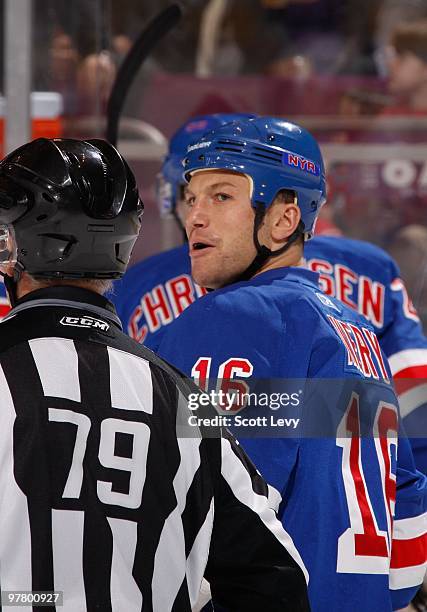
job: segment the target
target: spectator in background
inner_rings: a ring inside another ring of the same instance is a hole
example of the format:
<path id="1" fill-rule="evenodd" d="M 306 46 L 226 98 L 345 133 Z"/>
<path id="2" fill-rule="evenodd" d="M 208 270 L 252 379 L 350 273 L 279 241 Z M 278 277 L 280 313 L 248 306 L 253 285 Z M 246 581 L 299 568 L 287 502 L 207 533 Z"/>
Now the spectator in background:
<path id="1" fill-rule="evenodd" d="M 380 0 L 360 0 L 355 7 L 353 0 L 212 0 L 207 2 L 202 15 L 197 56 L 208 57 L 210 61 L 198 62 L 203 64 L 203 69 L 197 72 L 202 76 L 264 73 L 285 78 L 308 78 L 313 73 L 323 74 L 350 73 L 374 74 L 375 68 L 372 53 L 373 49 L 372 40 Z"/>
<path id="2" fill-rule="evenodd" d="M 390 102 L 389 97 L 381 92 L 372 91 L 362 87 L 354 87 L 344 91 L 339 101 L 339 105 L 338 114 L 346 117 L 369 116 L 374 116 L 381 112 L 386 104 Z"/>
<path id="3" fill-rule="evenodd" d="M 343 45 L 342 30 L 341 26 L 346 8 L 347 0 L 342 1 L 332 0 L 259 0 L 261 5 L 266 9 L 266 15 L 271 27 L 275 24 L 280 24 L 282 32 L 281 40 L 282 44 L 280 55 L 284 60 L 295 56 L 307 57 L 313 65 L 314 71 L 319 72 L 333 72 L 335 62 Z M 283 76 L 288 76 L 287 70 Z M 284 62 L 283 67 L 288 68 Z"/>
<path id="4" fill-rule="evenodd" d="M 273 61 L 268 67 L 266 71 L 268 75 L 277 77 L 294 79 L 300 83 L 305 81 L 313 75 L 313 65 L 310 59 L 303 55 L 292 55 L 287 57 L 281 57 Z"/>
<path id="5" fill-rule="evenodd" d="M 427 4 L 426 0 L 381 0 L 376 21 L 374 40 L 376 49 L 375 54 L 375 58 L 378 72 L 383 77 L 387 75 L 386 49 L 390 44 L 391 35 L 397 26 L 402 23 L 415 22 L 427 18 Z"/>
<path id="6" fill-rule="evenodd" d="M 402 278 L 406 284 L 409 295 L 418 311 L 424 328 L 427 332 L 427 227 L 422 225 L 412 224 L 403 228 L 396 233 L 388 249 L 399 265 L 402 274 Z"/>
<path id="7" fill-rule="evenodd" d="M 65 32 L 61 27 L 57 26 L 53 32 L 50 45 L 48 52 L 48 60 L 45 69 L 51 80 L 50 87 L 62 94 L 64 102 L 64 111 L 66 115 L 71 114 L 76 111 L 78 104 L 77 98 L 78 94 L 76 86 L 76 78 L 78 66 L 80 59 L 78 51 L 71 35 Z"/>
<path id="8" fill-rule="evenodd" d="M 375 30 L 376 20 L 381 0 L 360 0 L 356 2 L 349 0 L 258 0 L 266 10 L 271 24 L 280 24 L 282 29 L 282 44 L 281 55 L 286 59 L 296 56 L 304 56 L 311 62 L 315 73 L 322 74 L 359 74 L 368 75 L 375 74 L 376 70 L 373 58 L 373 34 Z M 285 77 L 289 67 L 284 63 Z M 274 66 L 277 72 L 277 59 Z"/>
<path id="9" fill-rule="evenodd" d="M 83 111 L 86 105 L 89 111 L 93 107 L 105 110 L 110 92 L 112 86 L 116 75 L 116 67 L 110 52 L 104 49 L 98 52 L 91 53 L 82 59 L 77 72 L 77 88 L 83 104 Z"/>
<path id="10" fill-rule="evenodd" d="M 95 115 L 100 117 L 105 108 L 111 86 L 115 76 L 114 58 L 110 51 L 113 46 L 111 40 L 111 3 L 102 3 L 77 0 L 71 3 L 63 0 L 35 0 L 34 21 L 33 87 L 35 91 L 54 90 L 63 95 L 64 115 L 74 119 L 76 115 Z M 76 131 L 72 125 L 71 130 L 74 136 Z M 104 130 L 93 130 L 99 134 Z M 67 134 L 67 123 L 64 130 Z"/>
<path id="11" fill-rule="evenodd" d="M 46 68 L 46 72 L 50 79 L 48 86 L 61 93 L 64 100 L 64 114 L 68 116 L 79 114 L 90 114 L 104 109 L 116 74 L 116 68 L 112 56 L 105 48 L 97 49 L 94 40 L 92 48 L 89 44 L 87 53 L 73 33 L 68 32 L 58 26 L 53 32 L 48 53 L 48 62 Z"/>
<path id="12" fill-rule="evenodd" d="M 387 55 L 389 78 L 389 90 L 395 97 L 394 105 L 384 112 L 391 114 L 420 114 L 424 115 L 427 111 L 427 19 L 416 22 L 408 22 L 399 24 L 392 33 Z"/>

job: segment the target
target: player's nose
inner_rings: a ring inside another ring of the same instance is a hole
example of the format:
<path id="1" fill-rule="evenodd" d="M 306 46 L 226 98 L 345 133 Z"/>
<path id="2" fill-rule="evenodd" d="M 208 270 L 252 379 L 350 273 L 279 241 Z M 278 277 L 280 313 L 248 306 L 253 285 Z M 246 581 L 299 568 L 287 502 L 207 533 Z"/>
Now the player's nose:
<path id="1" fill-rule="evenodd" d="M 207 200 L 204 196 L 199 196 L 195 198 L 195 199 L 193 204 L 187 214 L 186 219 L 186 227 L 190 229 L 196 227 L 206 227 L 209 223 L 209 216 L 208 211 Z"/>

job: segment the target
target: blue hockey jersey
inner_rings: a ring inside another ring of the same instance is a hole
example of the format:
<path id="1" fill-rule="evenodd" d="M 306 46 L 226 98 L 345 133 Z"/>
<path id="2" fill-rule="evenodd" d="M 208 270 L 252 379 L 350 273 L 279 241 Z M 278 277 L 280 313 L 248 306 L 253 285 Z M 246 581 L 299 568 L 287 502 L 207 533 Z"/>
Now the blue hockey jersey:
<path id="1" fill-rule="evenodd" d="M 406 368 L 404 351 L 415 349 L 427 350 L 427 341 L 423 334 L 417 314 L 400 279 L 400 272 L 392 258 L 383 250 L 366 242 L 340 237 L 316 236 L 304 245 L 308 268 L 319 273 L 320 287 L 325 294 L 335 296 L 348 306 L 364 315 L 372 324 L 389 360 L 394 374 Z M 122 280 L 116 282 L 112 298 L 124 328 L 132 337 L 152 348 L 158 345 L 164 330 L 193 300 L 206 293 L 191 280 L 191 269 L 187 245 L 182 245 L 171 250 L 160 253 L 138 263 L 129 269 Z M 427 352 L 421 356 L 421 366 L 427 366 Z"/>
<path id="2" fill-rule="evenodd" d="M 418 432 L 411 440 L 418 468 L 427 474 L 427 447 L 420 433 L 427 432 L 427 407 L 425 398 L 427 394 L 427 340 L 423 334 L 419 319 L 400 278 L 400 273 L 393 259 L 383 250 L 366 242 L 339 237 L 316 236 L 305 244 L 306 263 L 310 269 L 319 273 L 321 289 L 328 295 L 337 297 L 350 308 L 362 314 L 372 323 L 382 348 L 389 360 L 393 375 L 397 382 L 401 414 L 408 432 Z M 205 293 L 191 280 L 190 263 L 187 244 L 159 254 L 134 265 L 116 285 L 115 293 L 112 297 L 125 330 L 133 338 L 156 350 L 168 325 L 197 297 Z"/>
<path id="3" fill-rule="evenodd" d="M 280 495 L 279 515 L 301 555 L 309 574 L 309 592 L 312 609 L 316 612 L 337 611 L 387 612 L 405 606 L 422 580 L 425 569 L 425 478 L 415 470 L 406 438 L 397 441 L 397 418 L 396 399 L 387 378 L 387 368 L 374 333 L 365 320 L 338 302 L 319 291 L 317 274 L 301 268 L 284 268 L 264 272 L 248 282 L 236 284 L 214 292 L 197 301 L 169 328 L 160 345 L 160 354 L 188 375 L 195 376 L 201 386 L 208 380 L 223 379 L 228 386 L 235 377 L 250 385 L 252 380 L 267 379 L 281 386 L 284 380 L 317 380 L 329 385 L 330 405 L 342 412 L 335 436 L 318 437 L 299 435 L 277 437 L 267 425 L 261 437 L 248 436 L 248 429 L 236 430 L 236 416 L 233 424 L 240 441 L 263 475 Z M 361 437 L 362 415 L 367 411 L 380 429 L 377 437 Z M 313 416 L 330 418 L 324 387 L 322 401 L 308 406 Z M 303 415 L 308 422 L 311 414 L 305 411 Z"/>
<path id="4" fill-rule="evenodd" d="M 124 331 L 137 341 L 154 350 L 158 347 L 166 326 L 173 322 L 197 297 L 207 293 L 192 281 L 190 270 L 190 263 L 187 244 L 174 249 L 154 255 L 132 266 L 120 281 L 116 281 L 113 294 L 108 296 L 114 304 L 123 326 Z"/>
<path id="5" fill-rule="evenodd" d="M 4 317 L 6 316 L 10 309 L 10 304 L 7 295 L 4 283 L 2 277 L 0 277 L 0 320 Z"/>
<path id="6" fill-rule="evenodd" d="M 308 268 L 320 274 L 320 287 L 327 295 L 336 297 L 350 308 L 364 315 L 373 325 L 383 350 L 388 358 L 398 393 L 401 415 L 413 448 L 417 467 L 427 475 L 427 340 L 423 333 L 419 318 L 400 277 L 400 272 L 393 259 L 384 250 L 365 242 L 345 238 L 320 236 L 308 242 L 305 247 L 305 255 Z"/>

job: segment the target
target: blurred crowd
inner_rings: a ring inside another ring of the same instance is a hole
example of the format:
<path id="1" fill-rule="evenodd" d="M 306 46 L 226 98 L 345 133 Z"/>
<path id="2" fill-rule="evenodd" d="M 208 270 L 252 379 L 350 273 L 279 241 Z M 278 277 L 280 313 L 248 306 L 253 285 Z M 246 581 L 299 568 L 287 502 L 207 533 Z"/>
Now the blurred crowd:
<path id="1" fill-rule="evenodd" d="M 427 8 L 427 0 L 292 0 L 185 0 L 186 15 L 181 25 L 168 35 L 167 43 L 159 46 L 145 69 L 210 76 L 266 75 L 302 81 L 314 76 L 349 75 L 388 77 L 388 90 L 381 96 L 376 92 L 353 91 L 342 101 L 342 112 L 350 114 L 372 112 L 421 114 L 426 108 Z M 166 0 L 125 0 L 121 2 L 92 0 L 69 3 L 46 0 L 34 0 L 34 10 L 36 46 L 34 79 L 36 88 L 55 87 L 64 92 L 67 107 L 71 112 L 79 103 L 82 109 L 95 94 L 101 104 L 105 103 L 118 66 L 144 24 L 164 6 L 171 3 Z"/>

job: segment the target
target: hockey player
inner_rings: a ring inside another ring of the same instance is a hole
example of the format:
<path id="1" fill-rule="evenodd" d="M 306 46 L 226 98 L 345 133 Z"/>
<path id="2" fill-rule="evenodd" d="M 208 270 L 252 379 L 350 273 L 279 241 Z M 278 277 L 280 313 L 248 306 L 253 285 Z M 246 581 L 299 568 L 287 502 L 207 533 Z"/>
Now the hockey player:
<path id="1" fill-rule="evenodd" d="M 191 610 L 196 601 L 204 573 L 211 583 L 214 599 L 231 610 L 308 610 L 304 571 L 298 564 L 299 556 L 267 501 L 267 487 L 229 434 L 216 430 L 217 437 L 203 440 L 198 427 L 178 438 L 178 428 L 190 415 L 186 401 L 199 395 L 174 370 L 123 333 L 113 306 L 103 295 L 111 280 L 123 274 L 139 230 L 143 207 L 131 171 L 117 151 L 105 141 L 36 140 L 17 149 L 0 163 L 0 262 L 13 308 L 0 325 L 0 579 L 3 606 L 51 604 L 66 612 Z"/>
<path id="2" fill-rule="evenodd" d="M 407 439 L 400 439 L 396 454 L 398 421 L 396 399 L 389 383 L 387 368 L 373 330 L 354 311 L 319 291 L 317 275 L 303 268 L 303 239 L 310 236 L 325 195 L 324 168 L 319 148 L 309 133 L 295 125 L 272 117 L 237 121 L 215 129 L 189 148 L 186 160 L 187 204 L 186 230 L 189 241 L 192 275 L 197 283 L 214 291 L 197 301 L 170 326 L 161 343 L 160 354 L 197 379 L 202 388 L 208 380 L 223 379 L 227 389 L 233 386 L 232 378 L 254 379 L 335 380 L 329 386 L 331 408 L 342 412 L 335 437 L 308 437 L 277 438 L 265 430 L 260 438 L 247 438 L 242 431 L 240 440 L 264 476 L 280 494 L 280 516 L 298 547 L 309 572 L 309 598 L 313 611 L 389 611 L 405 606 L 425 575 L 425 479 L 415 469 Z M 381 437 L 374 439 L 360 436 L 364 413 L 374 420 Z M 310 418 L 322 422 L 325 406 L 320 399 Z M 345 391 L 336 406 L 337 388 Z"/>
<path id="3" fill-rule="evenodd" d="M 205 290 L 194 283 L 191 277 L 187 244 L 152 256 L 132 266 L 121 280 L 115 284 L 114 292 L 111 297 L 126 332 L 133 338 L 146 346 L 155 350 L 159 344 L 165 328 L 170 323 L 188 306 L 198 297 L 205 294 Z M 184 233 L 182 220 L 185 182 L 182 177 L 183 172 L 182 161 L 188 146 L 199 139 L 204 133 L 233 120 L 240 118 L 249 118 L 255 116 L 247 114 L 228 114 L 224 113 L 193 117 L 177 130 L 171 139 L 168 153 L 163 163 L 161 172 L 158 178 L 157 196 L 161 216 L 173 215 Z"/>
<path id="4" fill-rule="evenodd" d="M 395 262 L 384 250 L 365 242 L 341 237 L 315 236 L 305 245 L 305 255 L 309 269 L 320 273 L 320 287 L 328 295 L 337 297 L 349 307 L 363 314 L 373 325 L 382 349 L 389 360 L 393 375 L 397 379 L 401 414 L 407 429 L 413 437 L 411 441 L 418 468 L 427 474 L 427 449 L 422 434 L 427 432 L 425 394 L 415 379 L 427 379 L 427 343 L 416 312 L 409 298 Z M 156 255 L 134 265 L 116 285 L 113 299 L 125 330 L 136 340 L 155 350 L 158 346 L 165 330 L 195 299 L 206 292 L 192 281 L 187 243 Z M 171 139 L 169 152 L 162 166 L 159 183 L 158 200 L 162 215 L 172 214 L 182 229 L 184 187 L 182 162 L 188 146 L 207 131 L 241 116 L 224 114 L 197 117 L 184 124 Z"/>

